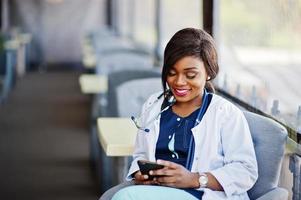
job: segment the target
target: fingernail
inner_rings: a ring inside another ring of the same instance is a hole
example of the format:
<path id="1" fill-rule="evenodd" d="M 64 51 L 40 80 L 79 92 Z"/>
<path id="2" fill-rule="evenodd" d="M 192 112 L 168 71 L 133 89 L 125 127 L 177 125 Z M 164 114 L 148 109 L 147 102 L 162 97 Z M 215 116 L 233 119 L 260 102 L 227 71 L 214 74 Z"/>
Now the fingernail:
<path id="1" fill-rule="evenodd" d="M 152 175 L 153 175 L 153 171 L 149 171 L 149 174 Z"/>
<path id="2" fill-rule="evenodd" d="M 148 175 L 144 175 L 143 177 L 144 179 L 148 179 Z"/>

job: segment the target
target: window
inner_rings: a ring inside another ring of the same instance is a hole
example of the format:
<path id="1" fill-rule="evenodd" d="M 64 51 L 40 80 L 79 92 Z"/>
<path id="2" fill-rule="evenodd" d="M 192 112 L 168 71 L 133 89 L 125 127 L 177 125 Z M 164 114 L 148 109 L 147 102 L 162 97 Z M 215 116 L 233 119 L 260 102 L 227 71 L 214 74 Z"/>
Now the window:
<path id="1" fill-rule="evenodd" d="M 202 8 L 201 1 L 199 0 L 190 0 L 186 1 L 180 0 L 162 0 L 162 18 L 161 16 L 162 24 L 162 39 L 163 41 L 161 42 L 162 46 L 162 52 L 163 54 L 163 50 L 167 43 L 174 33 L 183 28 L 191 27 L 198 28 L 202 28 Z"/>
<path id="2" fill-rule="evenodd" d="M 135 20 L 134 24 L 135 24 L 134 34 L 134 38 L 139 42 L 146 44 L 149 48 L 153 49 L 154 48 L 156 43 L 155 16 L 155 1 L 153 0 L 146 0 L 140 1 L 142 0 L 136 0 L 135 7 Z"/>
<path id="3" fill-rule="evenodd" d="M 301 89 L 300 91 L 301 78 L 301 0 L 224 0 L 219 2 L 218 9 L 219 17 L 216 29 L 220 58 L 221 72 L 219 76 L 218 85 L 231 94 L 238 97 L 247 102 L 251 105 L 267 113 L 272 115 L 289 126 L 300 131 L 301 125 Z"/>

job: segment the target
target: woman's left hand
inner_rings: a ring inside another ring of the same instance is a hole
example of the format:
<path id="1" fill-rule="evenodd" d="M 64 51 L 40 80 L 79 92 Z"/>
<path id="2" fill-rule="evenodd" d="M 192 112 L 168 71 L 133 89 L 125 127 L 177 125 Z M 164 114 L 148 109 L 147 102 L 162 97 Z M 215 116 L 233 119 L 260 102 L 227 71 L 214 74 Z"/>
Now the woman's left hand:
<path id="1" fill-rule="evenodd" d="M 191 172 L 181 165 L 177 164 L 173 162 L 162 160 L 157 160 L 157 163 L 166 166 L 162 169 L 150 171 L 150 175 L 159 176 L 154 179 L 161 185 L 178 188 L 198 188 L 199 184 L 198 180 L 199 176 L 198 173 L 195 173 Z"/>

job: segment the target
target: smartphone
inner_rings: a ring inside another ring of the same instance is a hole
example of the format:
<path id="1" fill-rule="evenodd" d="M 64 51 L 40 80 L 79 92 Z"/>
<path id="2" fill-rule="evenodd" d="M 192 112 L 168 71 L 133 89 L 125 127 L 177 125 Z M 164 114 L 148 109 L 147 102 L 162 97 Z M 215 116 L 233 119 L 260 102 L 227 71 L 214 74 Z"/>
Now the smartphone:
<path id="1" fill-rule="evenodd" d="M 144 175 L 148 175 L 150 180 L 151 180 L 156 176 L 153 176 L 149 175 L 149 171 L 152 170 L 156 170 L 164 168 L 164 165 L 156 164 L 158 163 L 144 160 L 138 160 L 138 162 L 137 162 L 141 172 Z"/>

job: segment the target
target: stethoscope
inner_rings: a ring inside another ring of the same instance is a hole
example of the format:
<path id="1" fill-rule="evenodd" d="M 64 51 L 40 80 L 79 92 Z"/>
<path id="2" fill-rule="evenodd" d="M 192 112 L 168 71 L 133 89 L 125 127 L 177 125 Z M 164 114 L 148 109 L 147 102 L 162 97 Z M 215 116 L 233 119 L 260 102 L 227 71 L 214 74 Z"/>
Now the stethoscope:
<path id="1" fill-rule="evenodd" d="M 150 105 L 147 110 L 144 111 L 144 112 L 140 117 L 136 118 L 133 116 L 131 116 L 131 118 L 135 125 L 138 129 L 143 131 L 148 132 L 151 130 L 147 128 L 146 127 L 154 121 L 164 112 L 176 102 L 176 100 L 173 95 L 172 96 L 170 90 L 166 91 L 168 92 L 164 92 L 159 95 Z M 167 105 L 165 108 L 161 109 L 161 111 L 147 122 L 143 125 L 145 126 L 139 125 L 139 121 L 141 121 L 142 116 L 147 112 L 154 107 L 166 93 Z"/>
<path id="2" fill-rule="evenodd" d="M 166 92 L 161 93 L 150 105 L 147 110 L 146 109 L 139 118 L 135 118 L 134 116 L 131 116 L 131 118 L 138 129 L 143 131 L 147 133 L 151 130 L 146 127 L 149 125 L 154 121 L 164 112 L 169 109 L 169 107 L 173 106 L 175 104 L 176 100 L 169 90 L 166 97 L 167 101 L 167 106 L 164 108 L 156 115 L 144 124 L 144 126 L 138 124 L 143 115 L 148 111 L 153 108 L 166 93 Z M 208 106 L 209 100 L 209 93 L 208 93 L 205 88 L 202 98 L 202 104 L 199 112 L 196 118 L 195 122 L 194 127 L 198 125 L 201 121 L 205 113 Z M 194 148 L 195 144 L 194 142 L 193 135 L 190 139 L 188 153 L 186 164 L 186 169 L 191 170 L 194 152 Z"/>

